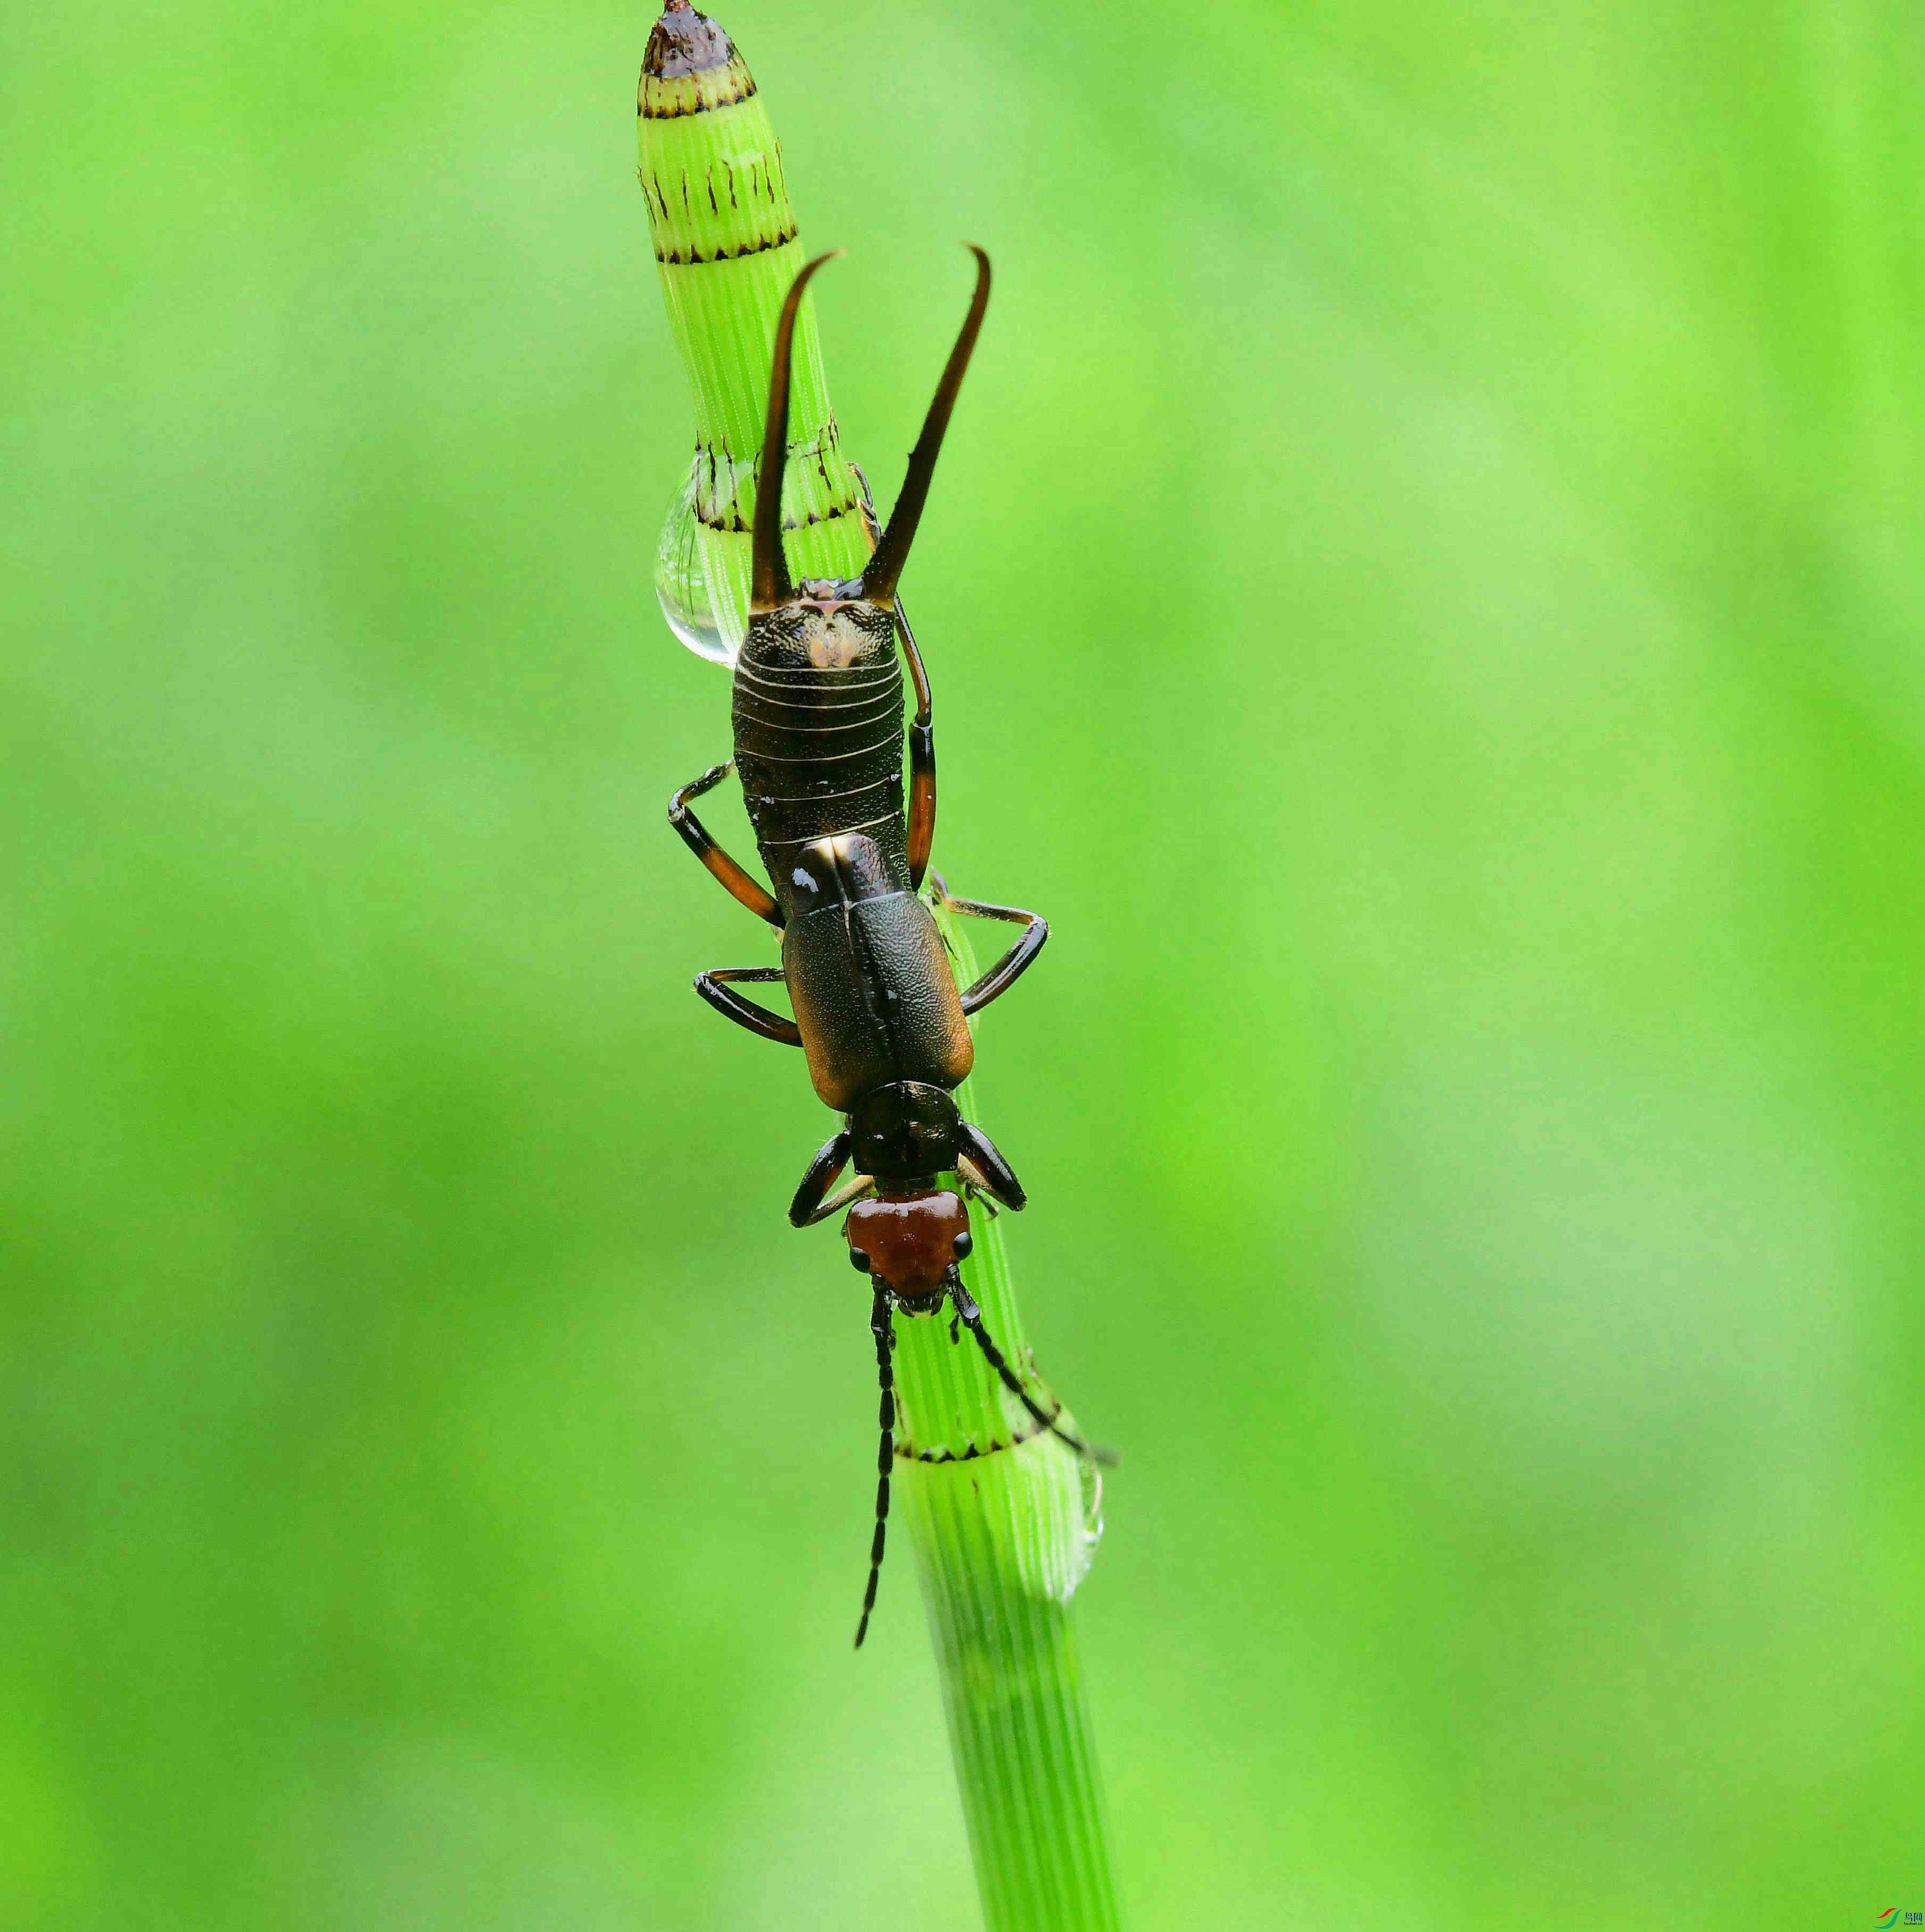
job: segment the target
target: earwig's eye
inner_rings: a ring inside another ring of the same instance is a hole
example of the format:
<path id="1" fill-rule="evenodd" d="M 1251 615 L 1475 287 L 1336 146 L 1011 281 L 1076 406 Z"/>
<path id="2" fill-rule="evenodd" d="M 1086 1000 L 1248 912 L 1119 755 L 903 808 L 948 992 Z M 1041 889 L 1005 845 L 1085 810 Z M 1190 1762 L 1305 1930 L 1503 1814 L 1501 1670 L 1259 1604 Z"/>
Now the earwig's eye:
<path id="1" fill-rule="evenodd" d="M 871 1272 L 871 1264 L 869 1256 L 862 1250 L 852 1246 L 850 1250 L 850 1258 L 851 1264 L 857 1271 L 866 1275 Z"/>
<path id="2" fill-rule="evenodd" d="M 967 1257 L 973 1252 L 973 1238 L 967 1229 L 954 1237 L 953 1246 L 955 1256 L 958 1261 Z"/>

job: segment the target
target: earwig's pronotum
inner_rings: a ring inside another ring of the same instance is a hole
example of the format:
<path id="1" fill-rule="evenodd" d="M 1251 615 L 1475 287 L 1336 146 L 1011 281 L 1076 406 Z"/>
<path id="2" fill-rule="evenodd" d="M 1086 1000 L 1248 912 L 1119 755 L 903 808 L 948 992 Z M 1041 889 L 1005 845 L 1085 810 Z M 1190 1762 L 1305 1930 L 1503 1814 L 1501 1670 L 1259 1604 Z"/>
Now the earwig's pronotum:
<path id="1" fill-rule="evenodd" d="M 872 1325 L 881 1388 L 880 1476 L 869 1574 L 856 1642 L 862 1643 L 876 1594 L 889 1508 L 895 1408 L 891 1364 L 894 1314 L 937 1315 L 947 1301 L 1001 1380 L 1038 1424 L 1086 1456 L 1089 1447 L 1037 1404 L 994 1344 L 957 1266 L 970 1250 L 967 1192 L 1020 1210 L 1026 1196 L 1010 1166 L 985 1133 L 961 1117 L 952 1094 L 970 1070 L 974 1049 L 965 1019 L 1006 992 L 1033 962 L 1047 938 L 1046 922 L 1031 912 L 939 895 L 950 909 L 1021 926 L 1012 947 L 968 988 L 958 991 L 934 920 L 919 896 L 935 830 L 936 772 L 928 681 L 895 594 L 990 294 L 988 257 L 976 248 L 974 297 L 925 418 L 892 517 L 859 576 L 791 582 L 784 551 L 781 504 L 793 336 L 804 289 L 829 255 L 809 262 L 790 287 L 778 326 L 755 498 L 751 612 L 733 686 L 734 755 L 674 794 L 669 818 L 690 848 L 737 901 L 781 932 L 781 966 L 705 971 L 695 989 L 725 1016 L 764 1038 L 803 1048 L 817 1094 L 845 1120 L 811 1162 L 788 1212 L 799 1228 L 847 1209 L 850 1260 L 873 1283 Z M 714 842 L 691 808 L 733 769 L 738 771 L 772 894 Z M 899 635 L 919 700 L 907 740 L 911 781 L 904 814 L 903 685 L 895 651 Z M 785 982 L 796 1015 L 789 1019 L 733 990 L 737 984 Z M 937 1184 L 952 1172 L 963 1182 L 964 1194 Z"/>

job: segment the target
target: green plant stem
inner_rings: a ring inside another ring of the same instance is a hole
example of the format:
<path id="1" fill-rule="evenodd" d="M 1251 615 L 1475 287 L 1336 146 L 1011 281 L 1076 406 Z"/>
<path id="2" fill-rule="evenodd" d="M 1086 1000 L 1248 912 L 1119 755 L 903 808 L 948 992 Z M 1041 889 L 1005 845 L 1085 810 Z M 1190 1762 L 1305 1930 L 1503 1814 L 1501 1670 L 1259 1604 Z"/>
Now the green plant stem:
<path id="1" fill-rule="evenodd" d="M 1101 1477 L 1012 1398 L 967 1338 L 953 1345 L 945 1321 L 897 1318 L 899 1413 L 896 1468 L 923 1591 L 986 1926 L 995 1932 L 1113 1932 L 1117 1921 L 1100 1782 L 1084 1698 L 1070 1600 L 1090 1563 L 1101 1531 Z M 1011 1282 L 1001 1218 L 990 1220 L 979 1201 L 973 1212 L 976 1244 L 963 1272 L 990 1330 L 1047 1413 L 1055 1404 L 1033 1372 Z M 934 908 L 963 983 L 977 970 L 968 944 L 948 913 Z M 971 1082 L 958 1094 L 966 1116 L 976 1119 Z"/>
<path id="2" fill-rule="evenodd" d="M 1095 1469 L 1037 1424 L 1004 1388 L 967 1336 L 953 1342 L 947 1319 L 897 1316 L 895 1370 L 898 1400 L 895 1484 L 928 1610 L 964 1814 L 988 1932 L 1114 1932 L 1117 1923 L 1103 1808 L 1069 1605 L 1100 1536 L 1100 1484 Z M 697 460 L 664 531 L 657 586 L 677 634 L 712 656 L 730 655 L 746 619 L 747 530 L 776 315 L 803 255 L 766 109 L 744 63 L 719 28 L 684 4 L 669 7 L 652 34 L 640 92 L 642 181 L 673 328 L 695 399 Z M 836 443 L 811 309 L 805 301 L 799 320 L 790 463 L 784 491 L 793 569 L 853 576 L 868 553 L 852 478 Z M 976 1244 L 963 1274 L 992 1336 L 1045 1413 L 1056 1401 L 1035 1374 L 1011 1284 L 1003 1227 L 979 1199 L 971 1210 Z M 961 981 L 976 976 L 973 950 L 949 913 L 933 908 Z M 965 1115 L 976 1118 L 969 1082 L 957 1095 Z"/>
<path id="3" fill-rule="evenodd" d="M 670 328 L 689 381 L 696 421 L 695 454 L 658 544 L 655 584 L 666 616 L 683 640 L 712 656 L 731 657 L 741 644 L 748 609 L 757 460 L 763 434 L 775 324 L 789 286 L 805 260 L 769 116 L 745 64 L 718 26 L 684 3 L 666 8 L 652 33 L 637 93 L 640 173 Z M 855 479 L 840 448 L 821 360 L 812 295 L 800 304 L 793 343 L 789 454 L 783 487 L 789 562 L 799 577 L 854 575 L 869 554 Z"/>

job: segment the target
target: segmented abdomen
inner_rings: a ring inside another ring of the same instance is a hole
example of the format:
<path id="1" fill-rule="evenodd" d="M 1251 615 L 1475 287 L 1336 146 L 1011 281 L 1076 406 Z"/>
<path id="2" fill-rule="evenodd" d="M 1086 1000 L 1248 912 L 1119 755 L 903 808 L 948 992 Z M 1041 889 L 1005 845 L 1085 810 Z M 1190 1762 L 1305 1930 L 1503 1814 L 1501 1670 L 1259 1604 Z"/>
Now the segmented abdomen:
<path id="1" fill-rule="evenodd" d="M 736 766 L 760 852 L 778 898 L 791 908 L 796 856 L 800 848 L 823 838 L 859 830 L 874 841 L 905 890 L 908 882 L 903 792 L 903 689 L 900 666 L 894 657 L 842 670 L 752 664 L 746 652 L 736 668 L 733 706 Z"/>

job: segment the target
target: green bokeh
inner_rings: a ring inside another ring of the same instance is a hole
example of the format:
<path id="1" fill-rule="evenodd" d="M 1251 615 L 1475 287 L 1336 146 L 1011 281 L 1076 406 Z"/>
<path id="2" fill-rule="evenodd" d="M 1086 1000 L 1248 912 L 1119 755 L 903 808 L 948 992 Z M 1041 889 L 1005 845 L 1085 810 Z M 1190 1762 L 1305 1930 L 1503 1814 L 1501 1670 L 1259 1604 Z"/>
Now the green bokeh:
<path id="1" fill-rule="evenodd" d="M 724 14 L 772 102 L 808 241 L 850 247 L 818 301 L 846 440 L 889 494 L 967 292 L 964 236 L 994 251 L 998 293 L 907 586 L 937 686 L 944 805 L 937 858 L 957 888 L 1045 909 L 1051 954 L 985 1029 L 983 1101 L 1034 1196 L 1014 1251 L 1044 1369 L 1126 1460 L 1080 1615 L 1134 1928 L 1846 1927 L 1925 1900 L 1925 1532 L 1919 1251 L 1925 1217 L 1925 22 L 1902 0 L 1045 8 L 746 1 Z M 826 1122 L 793 1060 L 713 1019 L 688 994 L 693 970 L 767 954 L 664 825 L 667 793 L 726 749 L 726 680 L 669 641 L 649 592 L 655 531 L 691 440 L 634 183 L 631 98 L 646 9 L 109 4 L 10 10 L 0 32 L 8 344 L 1 441 L 4 1513 L 0 1575 L 0 1925 L 28 1931 L 967 1930 L 976 1911 L 922 1619 L 902 1564 L 861 1657 L 847 1648 L 868 1533 L 874 1403 L 865 1305 L 827 1232 L 792 1234 L 780 1209 Z"/>

